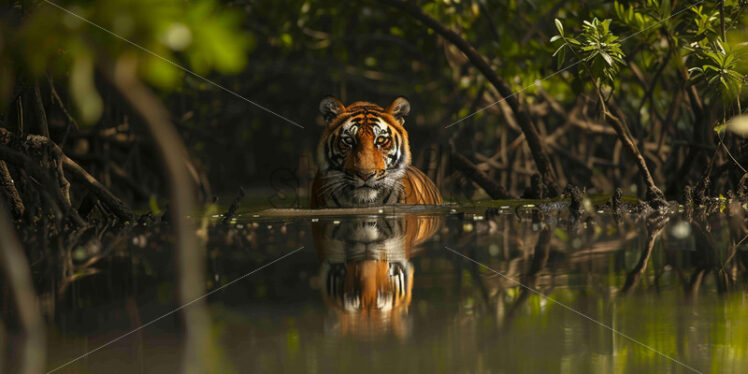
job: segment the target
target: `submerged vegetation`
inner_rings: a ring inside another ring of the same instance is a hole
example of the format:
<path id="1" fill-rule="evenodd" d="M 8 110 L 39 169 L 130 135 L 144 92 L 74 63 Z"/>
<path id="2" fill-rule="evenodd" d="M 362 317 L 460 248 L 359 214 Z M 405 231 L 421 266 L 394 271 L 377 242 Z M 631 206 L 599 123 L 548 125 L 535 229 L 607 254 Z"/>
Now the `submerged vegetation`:
<path id="1" fill-rule="evenodd" d="M 3 273 L 0 348 L 5 327 L 19 327 L 29 338 L 19 365 L 24 372 L 43 371 L 44 323 L 53 319 L 55 301 L 70 300 L 71 285 L 87 282 L 121 257 L 141 261 L 136 248 L 169 249 L 178 305 L 193 305 L 182 312 L 187 339 L 183 371 L 224 370 L 219 340 L 201 295 L 221 282 L 205 267 L 226 260 L 227 253 L 258 250 L 264 216 L 237 228 L 236 219 L 247 208 L 307 208 L 308 188 L 314 175 L 317 143 L 324 122 L 317 111 L 320 98 L 331 93 L 346 103 L 361 100 L 384 104 L 404 94 L 413 106 L 406 126 L 412 146 L 413 163 L 432 179 L 451 205 L 431 213 L 457 215 L 447 230 L 460 233 L 459 251 L 473 240 L 491 240 L 507 211 L 539 237 L 532 262 L 518 275 L 544 290 L 542 272 L 550 252 L 544 245 L 595 232 L 601 213 L 616 221 L 606 229 L 635 232 L 620 225 L 630 218 L 646 229 L 646 244 L 637 261 L 614 267 L 622 295 L 634 289 L 646 272 L 677 274 L 679 286 L 695 294 L 707 273 L 719 293 L 740 289 L 746 278 L 744 213 L 748 202 L 748 89 L 748 2 L 743 0 L 523 1 L 440 0 L 436 1 L 375 0 L 347 3 L 325 0 L 109 0 L 12 0 L 0 7 L 0 269 Z M 665 221 L 681 212 L 699 232 L 691 261 L 696 271 L 669 257 L 649 271 L 647 265 Z M 510 299 L 521 305 L 502 311 L 510 314 L 533 296 L 512 294 L 504 285 L 480 285 L 488 309 Z M 725 233 L 712 238 L 709 226 L 716 215 Z M 286 237 L 286 244 L 299 245 L 305 237 L 301 228 L 297 238 Z M 503 261 L 515 261 L 505 237 Z M 159 270 L 139 262 L 147 278 Z M 318 213 L 285 211 L 298 218 Z M 464 232 L 481 227 L 486 237 Z M 466 217 L 481 217 L 474 226 Z M 152 267 L 166 266 L 161 258 Z"/>

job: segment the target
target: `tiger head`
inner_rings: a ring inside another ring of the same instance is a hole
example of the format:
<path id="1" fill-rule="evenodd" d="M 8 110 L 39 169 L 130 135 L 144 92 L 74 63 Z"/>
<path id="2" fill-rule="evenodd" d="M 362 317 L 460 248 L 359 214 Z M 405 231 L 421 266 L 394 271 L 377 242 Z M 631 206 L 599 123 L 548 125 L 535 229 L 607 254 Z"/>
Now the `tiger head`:
<path id="1" fill-rule="evenodd" d="M 327 123 L 317 149 L 320 181 L 318 194 L 334 199 L 339 206 L 356 206 L 382 204 L 391 202 L 396 198 L 398 190 L 402 188 L 401 180 L 411 162 L 411 156 L 407 133 L 403 127 L 405 118 L 410 113 L 410 105 L 406 98 L 398 97 L 386 109 L 368 102 L 356 102 L 346 107 L 336 98 L 330 96 L 323 99 L 320 104 L 320 110 Z"/>

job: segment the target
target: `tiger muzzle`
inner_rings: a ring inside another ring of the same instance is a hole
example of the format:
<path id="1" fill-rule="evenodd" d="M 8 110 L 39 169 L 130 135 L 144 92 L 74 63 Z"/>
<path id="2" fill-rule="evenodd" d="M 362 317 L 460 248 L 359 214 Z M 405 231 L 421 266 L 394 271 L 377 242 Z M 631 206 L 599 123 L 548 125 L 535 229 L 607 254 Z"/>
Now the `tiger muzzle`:
<path id="1" fill-rule="evenodd" d="M 376 175 L 376 172 L 372 171 L 357 171 L 355 174 L 364 181 L 366 181 Z"/>

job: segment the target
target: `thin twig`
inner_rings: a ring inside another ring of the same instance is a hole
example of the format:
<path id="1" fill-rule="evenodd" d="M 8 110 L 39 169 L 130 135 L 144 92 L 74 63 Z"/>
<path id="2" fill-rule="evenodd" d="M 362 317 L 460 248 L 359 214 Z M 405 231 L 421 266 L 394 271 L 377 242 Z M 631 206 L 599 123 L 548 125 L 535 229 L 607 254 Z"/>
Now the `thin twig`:
<path id="1" fill-rule="evenodd" d="M 510 87 L 495 71 L 481 54 L 467 41 L 459 35 L 446 27 L 436 20 L 422 11 L 417 5 L 398 0 L 379 0 L 379 2 L 395 7 L 407 13 L 417 19 L 449 41 L 465 54 L 471 62 L 499 92 L 505 99 L 515 115 L 526 139 L 536 165 L 545 183 L 551 190 L 556 191 L 557 178 L 551 164 L 550 159 L 531 117 L 522 106 Z"/>
<path id="2" fill-rule="evenodd" d="M 49 129 L 47 119 L 46 111 L 44 107 L 42 98 L 40 90 L 38 83 L 34 85 L 34 91 L 35 101 L 39 117 L 40 134 L 45 137 L 49 138 Z"/>

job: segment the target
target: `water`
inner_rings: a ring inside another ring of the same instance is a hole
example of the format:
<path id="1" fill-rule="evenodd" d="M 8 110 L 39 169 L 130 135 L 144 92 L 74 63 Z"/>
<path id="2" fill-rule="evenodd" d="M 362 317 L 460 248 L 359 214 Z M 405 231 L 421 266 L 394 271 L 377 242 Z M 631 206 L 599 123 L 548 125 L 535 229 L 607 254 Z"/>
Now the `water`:
<path id="1" fill-rule="evenodd" d="M 746 223 L 741 209 L 690 219 L 679 214 L 660 220 L 597 213 L 575 222 L 564 209 L 540 215 L 541 208 L 510 208 L 484 214 L 480 208 L 420 215 L 384 213 L 361 216 L 284 217 L 244 214 L 231 225 L 213 229 L 208 244 L 209 289 L 226 286 L 206 299 L 218 345 L 212 354 L 222 371 L 265 373 L 288 372 L 328 373 L 373 372 L 504 373 L 527 372 L 595 373 L 641 372 L 668 373 L 707 372 L 748 373 L 748 312 Z M 163 228 L 137 230 L 94 267 L 97 272 L 80 276 L 53 297 L 42 298 L 48 318 L 48 369 L 55 368 L 177 308 L 171 238 Z M 183 337 L 180 313 L 174 313 L 60 369 L 60 373 L 116 372 L 157 373 L 180 371 Z M 252 271 L 302 247 L 298 251 L 247 276 Z"/>

